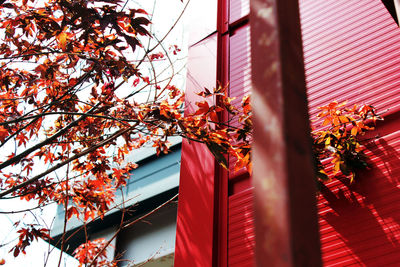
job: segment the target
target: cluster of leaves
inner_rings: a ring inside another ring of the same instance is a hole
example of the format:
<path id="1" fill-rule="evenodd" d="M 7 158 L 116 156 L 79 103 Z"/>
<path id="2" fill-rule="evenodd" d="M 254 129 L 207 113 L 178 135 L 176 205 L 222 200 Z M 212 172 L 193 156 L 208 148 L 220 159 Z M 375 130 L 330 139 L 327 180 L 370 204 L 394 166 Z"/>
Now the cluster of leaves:
<path id="1" fill-rule="evenodd" d="M 312 132 L 313 144 L 313 148 L 317 169 L 316 177 L 320 181 L 330 181 L 327 169 L 333 169 L 333 175 L 343 175 L 350 178 L 351 182 L 355 179 L 356 171 L 368 167 L 368 158 L 364 152 L 365 148 L 361 143 L 360 137 L 366 132 L 374 129 L 370 124 L 375 124 L 376 120 L 381 120 L 382 118 L 376 114 L 374 107 L 370 105 L 355 105 L 351 108 L 346 108 L 344 103 L 340 104 L 336 101 L 324 106 L 318 108 L 322 111 L 317 116 L 321 124 L 321 130 L 316 130 Z"/>
<path id="2" fill-rule="evenodd" d="M 19 240 L 17 244 L 11 251 L 13 251 L 13 254 L 16 258 L 20 253 L 21 252 L 25 254 L 25 248 L 30 245 L 32 241 L 36 240 L 37 242 L 38 238 L 41 238 L 47 241 L 50 237 L 49 234 L 49 230 L 45 228 L 38 228 L 38 226 L 33 224 L 29 224 L 26 228 L 22 228 L 18 230 L 19 236 Z"/>
<path id="3" fill-rule="evenodd" d="M 250 174 L 251 172 L 251 153 L 252 127 L 250 99 L 249 95 L 244 96 L 239 107 L 231 103 L 236 98 L 231 98 L 227 96 L 227 87 L 219 87 L 211 91 L 206 88 L 197 94 L 207 99 L 196 103 L 198 107 L 197 111 L 190 116 L 186 117 L 184 126 L 187 130 L 186 135 L 189 139 L 200 140 L 205 143 L 216 159 L 225 169 L 233 168 L 234 172 L 245 167 Z M 226 155 L 235 158 L 234 166 L 228 166 Z M 229 120 L 221 123 L 221 116 L 227 113 L 231 115 Z M 212 98 L 216 98 L 215 104 L 210 104 Z M 233 123 L 236 119 L 239 123 Z"/>
<path id="4" fill-rule="evenodd" d="M 251 110 L 248 96 L 240 106 L 233 105 L 224 87 L 199 93 L 206 100 L 196 103 L 198 109 L 193 114 L 183 115 L 184 93 L 172 84 L 172 77 L 161 82 L 155 74 L 150 77 L 142 67 L 155 61 L 168 60 L 179 53 L 180 49 L 173 44 L 168 51 L 160 42 L 153 47 L 143 48 L 143 38 L 152 38 L 149 31 L 150 17 L 143 9 L 127 8 L 121 0 L 52 0 L 36 2 L 31 0 L 16 1 L 0 1 L 0 71 L 0 148 L 4 157 L 0 159 L 0 199 L 19 198 L 29 201 L 33 200 L 41 207 L 54 202 L 64 206 L 66 210 L 66 221 L 75 215 L 85 221 L 100 218 L 111 208 L 117 188 L 125 185 L 135 164 L 127 162 L 126 155 L 145 145 L 153 145 L 158 154 L 168 152 L 169 143 L 168 138 L 172 136 L 181 136 L 195 142 L 204 143 L 224 167 L 228 168 L 227 153 L 236 159 L 236 169 L 247 167 L 250 171 Z M 15 255 L 24 250 L 34 238 L 48 238 L 44 228 L 25 227 L 19 231 L 20 241 L 13 250 Z M 90 242 L 79 249 L 75 256 L 84 264 L 89 258 L 83 255 L 99 244 Z M 223 120 L 222 114 L 227 112 L 240 122 L 235 124 Z M 145 98 L 139 96 L 145 91 L 149 92 Z"/>
<path id="5" fill-rule="evenodd" d="M 81 244 L 74 252 L 75 257 L 79 260 L 80 265 L 78 266 L 83 266 L 87 264 L 92 264 L 95 266 L 108 266 L 110 267 L 117 266 L 115 262 L 108 260 L 106 250 L 103 248 L 108 244 L 104 238 L 100 238 L 98 239 Z"/>

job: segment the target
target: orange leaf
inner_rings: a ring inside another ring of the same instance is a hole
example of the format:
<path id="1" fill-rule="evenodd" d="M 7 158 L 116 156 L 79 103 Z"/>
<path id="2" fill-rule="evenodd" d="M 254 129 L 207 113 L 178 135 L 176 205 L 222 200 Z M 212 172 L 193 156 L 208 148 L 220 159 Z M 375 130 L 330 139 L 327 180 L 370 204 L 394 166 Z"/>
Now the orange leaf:
<path id="1" fill-rule="evenodd" d="M 61 32 L 57 37 L 58 42 L 62 50 L 64 51 L 66 50 L 67 38 L 67 34 L 65 32 Z"/>
<path id="2" fill-rule="evenodd" d="M 334 165 L 334 170 L 335 172 L 339 172 L 340 168 L 340 164 L 341 162 L 340 161 L 336 161 Z"/>
<path id="3" fill-rule="evenodd" d="M 323 123 L 322 122 L 322 126 L 325 126 L 329 124 L 330 122 L 330 120 L 329 119 L 325 119 Z"/>
<path id="4" fill-rule="evenodd" d="M 333 120 L 333 124 L 336 126 L 340 125 L 340 122 L 338 118 L 336 116 Z"/>
<path id="5" fill-rule="evenodd" d="M 250 161 L 246 166 L 247 170 L 250 175 L 252 175 L 252 162 Z"/>
<path id="6" fill-rule="evenodd" d="M 0 141 L 3 142 L 8 135 L 9 135 L 7 130 L 2 126 L 0 126 Z"/>
<path id="7" fill-rule="evenodd" d="M 356 136 L 358 132 L 358 127 L 356 126 L 357 127 L 353 127 L 351 130 L 351 135 Z"/>
<path id="8" fill-rule="evenodd" d="M 342 123 L 346 123 L 350 121 L 349 120 L 346 116 L 340 116 L 339 118 Z"/>

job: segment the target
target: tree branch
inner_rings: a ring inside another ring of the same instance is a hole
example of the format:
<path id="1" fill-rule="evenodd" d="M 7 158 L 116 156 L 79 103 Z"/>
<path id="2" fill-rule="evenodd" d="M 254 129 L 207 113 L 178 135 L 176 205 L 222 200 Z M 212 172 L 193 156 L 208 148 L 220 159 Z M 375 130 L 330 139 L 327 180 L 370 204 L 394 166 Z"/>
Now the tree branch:
<path id="1" fill-rule="evenodd" d="M 34 151 L 37 150 L 46 145 L 49 144 L 64 134 L 71 128 L 75 126 L 87 116 L 86 114 L 85 114 L 62 129 L 52 136 L 41 142 L 32 147 L 27 149 L 21 153 L 11 158 L 0 164 L 0 170 L 1 170 L 6 167 L 19 162 L 20 161 Z M 98 104 L 87 112 L 88 114 L 93 111 L 95 110 L 95 108 L 101 103 L 98 103 Z"/>
<path id="2" fill-rule="evenodd" d="M 124 134 L 128 132 L 137 126 L 138 122 L 136 124 L 128 128 L 124 129 L 122 129 L 118 131 L 108 138 L 89 148 L 69 158 L 62 162 L 57 164 L 53 167 L 39 174 L 28 180 L 10 188 L 2 192 L 0 192 L 0 198 L 1 198 L 9 194 L 14 192 L 19 189 L 24 187 L 38 180 L 48 174 L 77 159 L 89 153 L 94 151 L 99 148 L 105 145 L 111 141 Z"/>
<path id="3" fill-rule="evenodd" d="M 110 239 L 97 254 L 92 261 L 88 266 L 89 267 L 93 266 L 98 258 L 110 244 L 117 236 L 121 230 L 131 227 L 133 225 L 149 216 L 162 208 L 174 200 L 178 197 L 179 193 L 177 193 L 171 198 L 154 209 L 140 217 L 130 222 L 119 228 L 116 232 Z"/>

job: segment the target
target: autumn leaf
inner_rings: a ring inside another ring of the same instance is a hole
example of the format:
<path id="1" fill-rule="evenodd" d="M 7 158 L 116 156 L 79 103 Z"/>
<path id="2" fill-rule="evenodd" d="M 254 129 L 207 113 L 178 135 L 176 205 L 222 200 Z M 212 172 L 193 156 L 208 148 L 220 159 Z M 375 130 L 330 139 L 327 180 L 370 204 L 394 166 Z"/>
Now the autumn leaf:
<path id="1" fill-rule="evenodd" d="M 351 135 L 356 136 L 358 132 L 358 128 L 359 127 L 355 126 L 351 129 Z"/>
<path id="2" fill-rule="evenodd" d="M 325 119 L 323 123 L 322 122 L 322 126 L 326 126 L 330 124 L 331 122 L 331 120 L 329 119 Z"/>
<path id="3" fill-rule="evenodd" d="M 203 101 L 199 102 L 196 102 L 196 104 L 198 107 L 197 111 L 192 115 L 197 115 L 206 114 L 210 109 L 209 105 L 207 101 Z"/>
<path id="4" fill-rule="evenodd" d="M 348 117 L 344 116 L 340 116 L 339 118 L 341 123 L 348 123 L 350 120 L 349 121 Z"/>
<path id="5" fill-rule="evenodd" d="M 2 143 L 9 134 L 7 130 L 2 126 L 0 126 L 0 140 Z"/>
<path id="6" fill-rule="evenodd" d="M 322 122 L 319 127 L 325 127 L 326 131 L 320 131 L 314 130 L 312 134 L 315 154 L 317 169 L 316 176 L 321 182 L 326 180 L 324 169 L 330 165 L 335 175 L 343 175 L 351 179 L 351 183 L 354 179 L 356 170 L 369 167 L 365 160 L 366 157 L 363 152 L 365 148 L 361 143 L 358 137 L 362 135 L 367 131 L 371 131 L 375 129 L 373 128 L 368 120 L 373 119 L 376 113 L 375 109 L 370 105 L 362 105 L 359 109 L 357 104 L 350 108 L 346 108 L 344 103 L 339 103 L 335 101 L 325 106 L 318 108 L 324 111 L 316 115 Z M 328 158 L 329 156 L 333 158 L 329 164 L 322 164 L 322 160 Z M 314 123 L 319 121 L 317 118 Z"/>
<path id="7" fill-rule="evenodd" d="M 62 50 L 62 51 L 66 51 L 67 39 L 67 34 L 65 32 L 61 32 L 57 37 L 57 39 Z"/>
<path id="8" fill-rule="evenodd" d="M 136 17 L 138 18 L 131 19 L 130 24 L 139 34 L 144 36 L 145 35 L 150 36 L 150 34 L 142 25 L 146 26 L 150 24 L 151 23 L 147 18 L 141 17 Z"/>

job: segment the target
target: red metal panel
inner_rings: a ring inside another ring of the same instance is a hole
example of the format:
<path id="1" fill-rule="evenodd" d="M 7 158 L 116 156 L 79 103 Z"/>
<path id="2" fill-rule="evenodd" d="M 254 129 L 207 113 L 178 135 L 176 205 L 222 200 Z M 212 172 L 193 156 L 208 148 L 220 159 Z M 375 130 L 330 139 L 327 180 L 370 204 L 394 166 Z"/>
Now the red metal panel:
<path id="1" fill-rule="evenodd" d="M 400 31 L 388 12 L 379 0 L 351 1 L 340 0 L 314 1 L 301 1 L 301 13 L 306 73 L 311 115 L 315 114 L 317 107 L 333 100 L 343 101 L 348 100 L 349 104 L 366 102 L 371 103 L 382 111 L 388 109 L 390 113 L 400 110 L 400 81 L 397 76 L 400 71 Z"/>
<path id="2" fill-rule="evenodd" d="M 250 10 L 250 1 L 248 0 L 230 0 L 229 21 L 231 23 L 232 23 L 244 17 L 249 14 Z"/>
<path id="3" fill-rule="evenodd" d="M 228 266 L 254 266 L 254 258 L 255 236 L 254 238 L 253 189 L 250 180 L 250 176 L 244 169 L 237 172 L 233 171 L 234 163 L 234 159 L 230 158 L 229 186 L 228 229 Z M 229 62 L 229 96 L 237 98 L 231 102 L 236 106 L 240 108 L 242 97 L 250 93 L 251 84 L 250 29 L 248 24 L 235 30 L 231 35 L 230 39 Z M 228 123 L 235 126 L 239 123 L 237 120 L 233 120 Z"/>
<path id="4" fill-rule="evenodd" d="M 245 25 L 234 32 L 230 39 L 230 97 L 237 97 L 232 103 L 240 107 L 241 100 L 243 96 L 250 93 L 251 85 L 251 66 L 250 43 L 250 29 L 249 25 Z"/>
<path id="5" fill-rule="evenodd" d="M 227 231 L 228 227 L 228 171 L 217 164 L 215 174 L 216 172 L 215 181 L 215 205 L 214 214 L 215 218 L 214 225 L 214 262 L 213 266 L 227 267 L 228 258 L 227 254 L 228 250 L 227 245 L 228 235 Z M 228 22 L 229 3 L 228 0 L 218 0 L 218 12 L 217 25 L 218 37 L 217 60 L 217 80 L 219 84 L 215 86 L 221 85 L 223 86 L 228 83 L 229 75 L 229 47 Z M 225 112 L 221 112 L 217 115 L 220 121 L 227 121 L 228 116 Z M 221 101 L 221 99 L 217 97 L 216 101 Z"/>
<path id="6" fill-rule="evenodd" d="M 227 194 L 228 206 L 226 212 L 228 213 L 227 224 L 227 258 L 228 262 L 221 266 L 253 266 L 254 262 L 254 248 L 255 242 L 254 238 L 253 209 L 252 205 L 253 198 L 251 184 L 249 174 L 243 170 L 238 172 L 233 172 L 233 159 L 229 159 L 230 165 L 228 188 L 229 199 Z M 229 96 L 237 98 L 232 102 L 236 106 L 240 106 L 242 97 L 250 92 L 250 32 L 248 24 L 239 28 L 230 26 L 230 32 L 222 36 L 222 38 L 229 38 L 229 49 L 224 52 L 228 53 L 228 64 L 226 68 L 229 80 Z M 242 18 L 242 16 L 247 15 L 249 11 L 241 12 L 240 5 L 243 3 L 239 1 L 230 1 L 230 17 L 229 22 L 233 22 Z M 238 120 L 230 121 L 230 125 L 237 125 Z M 247 3 L 248 9 L 248 1 L 242 1 Z"/>
<path id="7" fill-rule="evenodd" d="M 250 93 L 251 85 L 251 72 L 250 37 L 250 28 L 248 24 L 241 27 L 234 32 L 230 38 L 229 63 L 230 64 L 229 68 L 229 96 L 237 98 L 232 101 L 235 106 L 240 107 L 242 98 L 246 95 Z M 238 124 L 237 118 L 233 120 L 229 123 L 234 126 Z M 231 171 L 229 175 L 231 179 L 238 175 L 238 174 Z M 231 165 L 233 170 L 234 159 L 230 158 L 230 167 Z"/>
<path id="8" fill-rule="evenodd" d="M 182 146 L 182 153 L 179 195 L 175 257 L 175 267 L 182 267 L 192 266 L 201 267 L 211 267 L 213 259 L 213 250 L 214 208 L 214 191 L 215 161 L 213 156 L 203 144 L 192 142 L 190 144 L 184 139 Z M 185 104 L 185 115 L 194 111 L 195 103 L 199 97 L 195 93 L 201 91 L 203 87 L 214 88 L 216 81 L 216 52 L 217 51 L 216 34 L 211 36 L 189 49 L 187 86 Z"/>
<path id="9" fill-rule="evenodd" d="M 333 182 L 323 189 L 320 198 L 320 221 L 324 262 L 326 266 L 343 266 L 349 264 L 356 264 L 370 266 L 397 266 L 400 262 L 400 256 L 398 252 L 398 247 L 400 243 L 400 198 L 399 184 L 400 170 L 400 128 L 398 124 L 399 114 L 388 117 L 386 122 L 379 125 L 376 133 L 381 137 L 367 144 L 369 155 L 373 163 L 373 169 L 360 173 L 356 183 L 350 185 L 347 180 Z"/>
<path id="10" fill-rule="evenodd" d="M 243 266 L 253 266 L 254 262 L 254 250 L 255 242 L 253 220 L 254 222 L 253 206 L 253 189 L 248 189 L 229 197 L 229 226 L 228 238 L 229 242 L 228 247 L 228 267 Z"/>
<path id="11" fill-rule="evenodd" d="M 385 121 L 379 124 L 376 131 L 366 138 L 372 137 L 377 138 L 366 143 L 368 154 L 371 158 L 372 169 L 359 173 L 353 185 L 346 179 L 335 180 L 323 187 L 319 200 L 320 229 L 324 266 L 400 266 L 400 215 L 400 133 L 400 31 L 388 12 L 379 0 L 350 1 L 346 0 L 302 0 L 300 4 L 307 85 L 309 98 L 310 114 L 314 115 L 317 111 L 317 107 L 334 100 L 343 101 L 348 100 L 348 104 L 365 103 L 374 105 L 379 111 L 384 112 Z"/>

